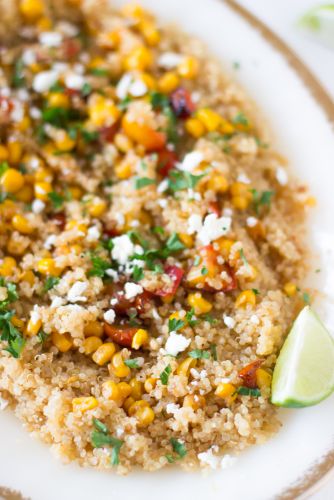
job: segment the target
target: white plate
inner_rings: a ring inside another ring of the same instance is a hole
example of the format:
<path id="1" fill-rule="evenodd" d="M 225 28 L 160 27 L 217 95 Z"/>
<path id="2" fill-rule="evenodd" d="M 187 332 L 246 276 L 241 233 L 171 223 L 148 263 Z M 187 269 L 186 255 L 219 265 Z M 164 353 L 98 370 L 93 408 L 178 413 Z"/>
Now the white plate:
<path id="1" fill-rule="evenodd" d="M 281 410 L 283 427 L 280 433 L 265 445 L 252 448 L 240 456 L 233 467 L 206 476 L 201 473 L 188 474 L 170 469 L 154 474 L 136 472 L 126 478 L 81 468 L 75 465 L 63 466 L 50 453 L 49 448 L 31 439 L 9 410 L 0 414 L 0 484 L 20 491 L 34 500 L 106 499 L 113 498 L 144 500 L 151 498 L 166 500 L 190 497 L 194 500 L 224 498 L 230 500 L 245 498 L 252 500 L 266 500 L 276 496 L 299 478 L 333 446 L 333 397 L 316 407 L 300 410 Z M 163 22 L 176 21 L 184 30 L 196 35 L 205 41 L 212 52 L 222 60 L 226 70 L 234 74 L 257 102 L 273 129 L 278 150 L 289 158 L 292 171 L 312 186 L 312 191 L 319 201 L 309 225 L 312 238 L 317 244 L 317 251 L 309 280 L 314 283 L 315 269 L 320 268 L 320 289 L 328 295 L 319 305 L 325 320 L 334 329 L 333 299 L 334 267 L 334 228 L 332 220 L 334 212 L 334 135 L 326 116 L 296 72 L 289 66 L 285 58 L 260 36 L 257 31 L 226 5 L 218 0 L 145 0 L 144 4 L 156 12 Z M 233 61 L 239 61 L 241 69 L 233 73 L 232 66 Z"/>

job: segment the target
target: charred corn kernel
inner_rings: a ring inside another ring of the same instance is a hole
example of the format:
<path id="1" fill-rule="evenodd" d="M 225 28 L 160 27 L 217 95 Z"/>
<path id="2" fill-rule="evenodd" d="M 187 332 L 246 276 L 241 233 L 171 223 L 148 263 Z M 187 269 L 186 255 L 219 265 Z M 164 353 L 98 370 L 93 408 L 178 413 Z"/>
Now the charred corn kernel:
<path id="1" fill-rule="evenodd" d="M 122 406 L 127 413 L 129 409 L 135 402 L 135 401 L 132 397 L 128 397 L 124 402 Z"/>
<path id="2" fill-rule="evenodd" d="M 112 100 L 108 99 L 101 95 L 94 95 L 93 99 L 91 99 L 88 109 L 90 122 L 97 127 L 101 127 L 105 125 L 113 125 L 117 121 L 121 114 L 120 110 L 118 108 Z"/>
<path id="3" fill-rule="evenodd" d="M 30 270 L 26 270 L 28 271 L 23 272 L 20 277 L 20 282 L 27 282 L 32 287 L 35 283 L 35 277 L 34 273 Z"/>
<path id="4" fill-rule="evenodd" d="M 144 383 L 144 388 L 147 393 L 149 393 L 155 388 L 157 381 L 157 379 L 152 377 L 150 377 L 146 379 Z"/>
<path id="5" fill-rule="evenodd" d="M 118 387 L 122 401 L 123 401 L 130 396 L 132 389 L 130 385 L 128 383 L 124 382 L 120 382 L 119 384 L 118 382 Z"/>
<path id="6" fill-rule="evenodd" d="M 26 334 L 29 336 L 36 336 L 39 331 L 42 325 L 42 321 L 41 319 L 37 319 L 36 322 L 33 317 L 29 319 L 26 330 Z"/>
<path id="7" fill-rule="evenodd" d="M 9 155 L 8 150 L 4 145 L 0 144 L 0 161 L 2 162 L 8 160 Z"/>
<path id="8" fill-rule="evenodd" d="M 272 377 L 267 371 L 259 367 L 256 371 L 256 381 L 257 385 L 261 391 L 265 391 L 269 389 L 270 389 L 271 385 Z"/>
<path id="9" fill-rule="evenodd" d="M 225 119 L 221 117 L 221 121 L 219 127 L 219 131 L 223 134 L 229 135 L 234 133 L 235 129 L 235 128 L 230 122 Z"/>
<path id="10" fill-rule="evenodd" d="M 147 47 L 143 46 L 138 46 L 133 49 L 126 57 L 124 61 L 124 66 L 126 70 L 137 70 L 144 71 L 152 66 L 153 62 L 153 56 L 151 52 Z"/>
<path id="11" fill-rule="evenodd" d="M 196 138 L 200 138 L 201 137 L 205 134 L 205 128 L 202 122 L 197 118 L 189 118 L 185 123 L 185 127 L 188 133 L 192 136 Z"/>
<path id="12" fill-rule="evenodd" d="M 199 68 L 199 66 L 198 62 L 196 58 L 191 56 L 186 56 L 181 62 L 178 66 L 177 69 L 178 73 L 182 78 L 189 79 L 193 79 L 197 76 Z"/>
<path id="13" fill-rule="evenodd" d="M 21 189 L 24 185 L 24 179 L 23 175 L 19 171 L 12 168 L 8 168 L 1 177 L 0 182 L 0 184 L 4 190 L 8 193 L 15 193 Z"/>
<path id="14" fill-rule="evenodd" d="M 49 94 L 48 99 L 48 103 L 49 107 L 55 107 L 68 108 L 70 105 L 70 100 L 69 96 L 64 93 L 60 92 L 53 92 Z"/>
<path id="15" fill-rule="evenodd" d="M 131 140 L 124 134 L 119 133 L 115 135 L 114 139 L 114 143 L 119 151 L 123 153 L 127 153 L 128 152 L 133 148 L 133 144 Z"/>
<path id="16" fill-rule="evenodd" d="M 246 210 L 248 207 L 250 203 L 250 201 L 247 197 L 241 196 L 233 196 L 231 200 L 232 205 L 235 209 L 240 210 Z"/>
<path id="17" fill-rule="evenodd" d="M 148 342 L 149 336 L 147 330 L 141 329 L 139 329 L 135 334 L 132 340 L 131 348 L 132 346 L 132 348 L 137 350 Z"/>
<path id="18" fill-rule="evenodd" d="M 123 357 L 121 352 L 116 352 L 118 353 L 114 354 L 109 365 L 110 371 L 116 376 L 120 378 L 123 378 L 129 376 L 131 372 L 129 367 L 124 363 Z"/>
<path id="19" fill-rule="evenodd" d="M 188 295 L 187 301 L 190 307 L 193 307 L 196 315 L 197 314 L 199 315 L 204 314 L 210 312 L 212 308 L 212 304 L 208 301 L 202 297 L 201 293 L 197 292 L 196 293 L 192 293 Z"/>
<path id="20" fill-rule="evenodd" d="M 84 327 L 84 333 L 85 337 L 89 337 L 92 336 L 101 338 L 103 335 L 103 324 L 97 321 L 92 321 L 87 323 Z"/>
<path id="21" fill-rule="evenodd" d="M 183 407 L 190 407 L 195 411 L 199 409 L 204 407 L 206 403 L 205 397 L 201 395 L 186 395 L 184 398 L 183 403 Z"/>
<path id="22" fill-rule="evenodd" d="M 21 0 L 20 3 L 20 11 L 21 13 L 27 20 L 32 21 L 36 20 L 38 18 L 43 15 L 44 9 L 44 4 L 42 0 Z"/>
<path id="23" fill-rule="evenodd" d="M 13 200 L 7 199 L 5 199 L 0 205 L 0 213 L 3 218 L 7 220 L 10 220 L 17 211 L 17 207 Z"/>
<path id="24" fill-rule="evenodd" d="M 37 264 L 37 271 L 43 275 L 59 276 L 61 272 L 61 269 L 57 267 L 55 260 L 51 258 L 44 258 L 40 260 L 39 260 Z"/>
<path id="25" fill-rule="evenodd" d="M 115 168 L 115 174 L 119 179 L 124 180 L 129 178 L 132 174 L 132 165 L 126 160 L 125 160 L 116 165 Z"/>
<path id="26" fill-rule="evenodd" d="M 59 137 L 56 138 L 55 142 L 57 149 L 64 152 L 65 151 L 70 151 L 74 148 L 76 144 L 76 140 L 73 139 L 65 132 L 59 134 Z"/>
<path id="27" fill-rule="evenodd" d="M 235 302 L 235 306 L 238 308 L 243 308 L 247 307 L 248 303 L 253 308 L 256 304 L 256 295 L 253 290 L 243 290 L 238 296 Z"/>
<path id="28" fill-rule="evenodd" d="M 158 81 L 158 87 L 161 92 L 165 94 L 169 94 L 174 91 L 178 87 L 180 83 L 180 79 L 176 72 L 170 71 L 171 72 L 166 72 Z"/>
<path id="29" fill-rule="evenodd" d="M 99 217 L 101 216 L 106 212 L 107 206 L 104 200 L 97 200 L 97 201 L 93 201 L 93 203 L 88 205 L 88 211 L 91 217 Z"/>
<path id="30" fill-rule="evenodd" d="M 72 348 L 73 344 L 72 336 L 68 333 L 61 334 L 57 332 L 53 332 L 51 336 L 51 339 L 53 343 L 58 349 L 60 352 L 64 353 L 68 351 Z"/>
<path id="31" fill-rule="evenodd" d="M 220 125 L 221 121 L 221 116 L 217 113 L 209 108 L 203 108 L 199 110 L 198 110 L 196 114 L 197 119 L 201 122 L 207 131 L 210 132 L 217 131 Z"/>
<path id="32" fill-rule="evenodd" d="M 50 31 L 52 28 L 52 20 L 49 18 L 45 16 L 39 19 L 37 23 L 37 27 L 39 31 Z"/>
<path id="33" fill-rule="evenodd" d="M 118 384 L 113 381 L 108 380 L 102 384 L 102 394 L 104 398 L 110 400 L 114 401 L 118 403 L 121 399 L 121 395 L 118 386 Z"/>
<path id="34" fill-rule="evenodd" d="M 52 192 L 53 189 L 51 184 L 48 182 L 37 182 L 34 187 L 35 193 L 35 197 L 43 201 L 48 201 L 48 194 Z"/>
<path id="35" fill-rule="evenodd" d="M 283 288 L 286 295 L 290 297 L 294 296 L 297 292 L 297 286 L 293 283 L 289 283 L 291 282 L 287 283 L 286 283 Z"/>
<path id="36" fill-rule="evenodd" d="M 89 397 L 82 397 L 74 398 L 72 401 L 72 407 L 74 412 L 78 411 L 79 412 L 83 413 L 87 411 L 91 410 L 97 407 L 98 406 L 98 402 L 96 398 L 91 396 L 87 396 Z"/>
<path id="37" fill-rule="evenodd" d="M 111 360 L 116 350 L 115 346 L 112 342 L 108 343 L 101 344 L 95 352 L 92 357 L 93 361 L 100 366 L 102 366 Z"/>
<path id="38" fill-rule="evenodd" d="M 33 200 L 34 194 L 32 186 L 28 185 L 23 186 L 20 190 L 16 192 L 15 197 L 17 200 L 25 203 L 29 203 Z"/>
<path id="39" fill-rule="evenodd" d="M 188 248 L 192 248 L 194 245 L 194 241 L 193 236 L 189 235 L 186 233 L 178 233 L 179 238 L 184 245 Z"/>
<path id="40" fill-rule="evenodd" d="M 229 185 L 227 180 L 225 176 L 221 174 L 214 174 L 210 176 L 210 177 L 207 185 L 208 189 L 219 193 L 225 193 L 228 189 Z"/>
<path id="41" fill-rule="evenodd" d="M 137 400 L 139 401 L 134 401 L 129 407 L 127 411 L 128 411 L 129 416 L 133 416 L 139 408 L 148 407 L 149 407 L 149 403 L 147 401 L 143 400 Z"/>
<path id="42" fill-rule="evenodd" d="M 13 228 L 22 234 L 31 234 L 34 230 L 33 226 L 32 226 L 27 218 L 22 215 L 18 214 L 12 218 L 12 224 Z"/>
<path id="43" fill-rule="evenodd" d="M 22 156 L 22 144 L 17 141 L 11 141 L 7 144 L 9 156 L 8 159 L 9 163 L 17 164 L 20 160 Z"/>
<path id="44" fill-rule="evenodd" d="M 11 276 L 17 267 L 17 264 L 15 259 L 11 257 L 5 257 L 2 262 L 0 266 L 0 276 L 5 277 Z"/>
<path id="45" fill-rule="evenodd" d="M 131 397 L 132 397 L 136 400 L 137 400 L 141 399 L 143 392 L 143 383 L 135 378 L 134 378 L 130 380 L 129 384 L 131 388 Z"/>
<path id="46" fill-rule="evenodd" d="M 148 45 L 153 46 L 155 46 L 159 44 L 161 38 L 158 30 L 154 24 L 153 22 L 144 20 L 140 23 L 139 27 L 140 31 Z"/>
<path id="47" fill-rule="evenodd" d="M 22 245 L 22 243 L 17 241 L 18 240 L 14 237 L 11 237 L 7 243 L 7 249 L 8 253 L 18 256 L 20 256 L 24 254 L 26 250 L 27 246 Z"/>
<path id="48" fill-rule="evenodd" d="M 147 427 L 154 421 L 155 415 L 154 410 L 153 412 L 152 408 L 148 407 L 145 406 L 138 409 L 134 415 L 136 417 L 137 421 L 137 425 L 139 428 L 143 428 Z"/>
<path id="49" fill-rule="evenodd" d="M 87 338 L 83 341 L 83 343 L 84 353 L 87 355 L 94 354 L 92 353 L 96 352 L 99 347 L 102 346 L 102 341 L 99 337 L 91 336 Z"/>
<path id="50" fill-rule="evenodd" d="M 219 247 L 219 251 L 226 261 L 227 260 L 230 254 L 231 250 L 232 247 L 235 242 L 232 240 L 225 238 L 220 238 L 214 243 L 217 244 Z"/>
<path id="51" fill-rule="evenodd" d="M 190 370 L 190 369 L 195 367 L 197 362 L 196 359 L 189 357 L 188 357 L 180 363 L 177 368 L 176 373 L 179 375 L 183 375 L 187 377 L 189 376 Z"/>
<path id="52" fill-rule="evenodd" d="M 68 186 L 68 191 L 71 198 L 71 199 L 76 200 L 80 200 L 83 195 L 83 192 L 81 188 L 76 186 L 70 186 L 69 188 Z"/>
<path id="53" fill-rule="evenodd" d="M 236 388 L 233 384 L 229 383 L 219 383 L 215 391 L 215 395 L 219 397 L 220 398 L 226 399 L 232 402 L 231 397 L 233 401 L 236 397 Z"/>

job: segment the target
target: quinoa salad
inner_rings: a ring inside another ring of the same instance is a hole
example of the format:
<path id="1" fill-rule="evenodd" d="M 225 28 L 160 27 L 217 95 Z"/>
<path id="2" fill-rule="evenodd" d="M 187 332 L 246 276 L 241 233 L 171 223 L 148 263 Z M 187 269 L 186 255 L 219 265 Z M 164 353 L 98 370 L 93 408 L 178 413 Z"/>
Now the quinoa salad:
<path id="1" fill-rule="evenodd" d="M 307 254 L 303 235 L 306 210 L 313 202 L 304 186 L 287 174 L 285 159 L 273 150 L 264 121 L 244 92 L 224 74 L 219 64 L 209 58 L 202 44 L 172 28 L 163 27 L 140 5 L 130 4 L 115 12 L 107 2 L 82 0 L 15 0 L 4 4 L 0 26 L 0 218 L 0 385 L 1 407 L 10 406 L 30 434 L 46 442 L 60 459 L 124 474 L 136 466 L 151 471 L 173 464 L 188 470 L 200 467 L 226 467 L 248 446 L 262 443 L 281 428 L 270 398 L 271 378 L 279 350 L 296 316 L 311 296 L 298 286 L 306 272 Z"/>

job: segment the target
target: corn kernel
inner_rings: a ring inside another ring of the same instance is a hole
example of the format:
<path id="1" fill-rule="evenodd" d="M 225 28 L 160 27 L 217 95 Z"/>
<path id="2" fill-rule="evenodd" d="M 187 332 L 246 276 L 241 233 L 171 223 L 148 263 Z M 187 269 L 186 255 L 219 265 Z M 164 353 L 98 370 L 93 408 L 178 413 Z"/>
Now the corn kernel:
<path id="1" fill-rule="evenodd" d="M 52 341 L 55 346 L 57 347 L 60 352 L 64 353 L 68 351 L 72 348 L 73 344 L 72 336 L 68 333 L 61 334 L 57 332 L 53 332 L 51 336 Z"/>
<path id="2" fill-rule="evenodd" d="M 93 201 L 93 203 L 88 205 L 88 211 L 90 216 L 96 218 L 101 216 L 106 212 L 107 206 L 104 200 L 97 200 L 97 201 Z"/>
<path id="3" fill-rule="evenodd" d="M 248 197 L 240 196 L 233 196 L 231 200 L 232 205 L 235 209 L 240 210 L 246 210 L 248 207 L 250 203 L 249 199 L 246 198 Z"/>
<path id="4" fill-rule="evenodd" d="M 143 46 L 138 46 L 131 51 L 129 55 L 125 58 L 124 65 L 125 69 L 129 71 L 130 70 L 139 70 L 144 71 L 152 66 L 153 62 L 153 56 L 150 50 Z"/>
<path id="5" fill-rule="evenodd" d="M 0 144 L 0 162 L 2 162 L 7 161 L 9 156 L 8 150 L 5 145 Z"/>
<path id="6" fill-rule="evenodd" d="M 13 228 L 22 234 L 31 234 L 34 230 L 34 229 L 27 218 L 22 215 L 18 214 L 12 218 L 12 224 Z"/>
<path id="7" fill-rule="evenodd" d="M 39 167 L 35 172 L 34 177 L 34 181 L 37 182 L 46 182 L 51 183 L 53 179 L 53 174 L 51 170 L 47 168 L 43 167 Z"/>
<path id="8" fill-rule="evenodd" d="M 128 397 L 124 402 L 122 406 L 127 413 L 129 409 L 135 402 L 135 401 L 132 397 Z"/>
<path id="9" fill-rule="evenodd" d="M 135 378 L 134 378 L 130 380 L 129 384 L 131 388 L 131 397 L 132 397 L 136 400 L 137 400 L 141 399 L 143 392 L 143 383 Z"/>
<path id="10" fill-rule="evenodd" d="M 139 408 L 134 415 L 135 416 L 137 420 L 137 424 L 138 428 L 145 428 L 149 426 L 154 420 L 155 416 L 154 411 L 149 407 L 144 406 L 144 407 Z"/>
<path id="11" fill-rule="evenodd" d="M 92 354 L 102 345 L 102 341 L 99 337 L 91 336 L 87 338 L 83 341 L 84 354 L 88 355 Z"/>
<path id="12" fill-rule="evenodd" d="M 226 178 L 224 175 L 215 173 L 211 175 L 208 181 L 207 188 L 218 193 L 225 193 L 228 189 L 229 186 Z"/>
<path id="13" fill-rule="evenodd" d="M 186 395 L 184 398 L 183 403 L 183 407 L 190 407 L 195 411 L 199 409 L 204 407 L 206 403 L 205 397 L 201 395 Z"/>
<path id="14" fill-rule="evenodd" d="M 21 13 L 27 20 L 32 21 L 36 20 L 38 17 L 42 16 L 42 15 L 44 11 L 44 4 L 42 0 L 21 0 L 20 5 L 20 11 Z"/>
<path id="15" fill-rule="evenodd" d="M 34 195 L 33 188 L 29 185 L 24 185 L 20 190 L 16 192 L 15 197 L 18 201 L 20 201 L 24 203 L 30 203 L 33 199 Z"/>
<path id="16" fill-rule="evenodd" d="M 39 31 L 51 31 L 52 27 L 52 20 L 49 18 L 45 16 L 39 19 L 37 23 L 37 27 Z"/>
<path id="17" fill-rule="evenodd" d="M 108 343 L 101 344 L 95 352 L 92 357 L 93 361 L 100 366 L 102 366 L 111 360 L 116 350 L 115 346 L 112 342 Z"/>
<path id="18" fill-rule="evenodd" d="M 148 45 L 153 46 L 155 46 L 159 44 L 160 40 L 160 34 L 158 30 L 152 22 L 146 20 L 141 22 L 139 27 L 140 31 Z"/>
<path id="19" fill-rule="evenodd" d="M 147 331 L 143 329 L 139 329 L 135 334 L 132 340 L 132 342 L 131 347 L 136 350 L 137 350 L 148 342 L 149 336 Z"/>
<path id="20" fill-rule="evenodd" d="M 139 408 L 148 407 L 149 405 L 149 403 L 145 400 L 137 400 L 139 401 L 134 401 L 130 407 L 128 409 L 128 414 L 129 416 L 133 416 L 138 410 Z"/>
<path id="21" fill-rule="evenodd" d="M 204 108 L 197 111 L 196 116 L 200 121 L 208 132 L 212 132 L 217 130 L 219 127 L 221 123 L 221 116 L 217 113 L 209 108 Z"/>
<path id="22" fill-rule="evenodd" d="M 32 287 L 35 283 L 35 277 L 34 273 L 30 270 L 27 270 L 22 273 L 20 277 L 20 281 L 27 282 Z"/>
<path id="23" fill-rule="evenodd" d="M 225 119 L 221 117 L 221 122 L 219 127 L 219 131 L 223 134 L 226 135 L 230 135 L 234 133 L 235 129 L 235 128 L 230 122 Z"/>
<path id="24" fill-rule="evenodd" d="M 221 238 L 215 241 L 215 243 L 219 245 L 219 250 L 221 254 L 225 260 L 228 260 L 231 250 L 232 247 L 235 242 L 235 241 L 229 239 L 223 238 Z"/>
<path id="25" fill-rule="evenodd" d="M 61 274 L 61 269 L 57 267 L 55 260 L 51 258 L 44 258 L 40 260 L 39 260 L 37 264 L 37 271 L 43 275 L 58 276 Z"/>
<path id="26" fill-rule="evenodd" d="M 149 393 L 155 388 L 157 381 L 157 379 L 152 377 L 150 377 L 146 379 L 144 383 L 144 388 L 147 393 Z"/>
<path id="27" fill-rule="evenodd" d="M 7 249 L 8 253 L 18 256 L 20 256 L 24 254 L 26 250 L 27 246 L 28 245 L 22 245 L 22 243 L 17 241 L 18 240 L 14 237 L 11 237 L 7 243 Z"/>
<path id="28" fill-rule="evenodd" d="M 49 197 L 48 198 L 48 194 L 52 192 L 52 185 L 48 182 L 37 182 L 34 187 L 35 193 L 35 197 L 43 201 L 48 201 Z"/>
<path id="29" fill-rule="evenodd" d="M 8 168 L 1 177 L 0 182 L 1 185 L 4 190 L 8 193 L 15 193 L 21 189 L 24 185 L 24 178 L 22 174 L 17 170 L 10 168 Z"/>
<path id="30" fill-rule="evenodd" d="M 79 412 L 83 413 L 87 411 L 91 410 L 97 407 L 98 406 L 98 402 L 96 398 L 91 396 L 87 397 L 82 397 L 74 398 L 72 401 L 72 407 L 74 412 L 78 411 Z"/>
<path id="31" fill-rule="evenodd" d="M 119 179 L 123 180 L 127 179 L 132 176 L 132 166 L 129 162 L 129 161 L 125 159 L 126 160 L 122 161 L 115 166 L 115 174 Z"/>
<path id="32" fill-rule="evenodd" d="M 297 292 L 297 286 L 293 283 L 289 283 L 291 282 L 287 283 L 286 283 L 283 288 L 286 295 L 290 297 L 294 296 Z"/>
<path id="33" fill-rule="evenodd" d="M 24 132 L 28 130 L 31 126 L 31 120 L 29 116 L 23 116 L 23 117 L 20 121 L 15 123 L 15 129 L 21 132 Z"/>
<path id="34" fill-rule="evenodd" d="M 5 257 L 2 262 L 0 266 L 0 276 L 4 277 L 8 277 L 13 274 L 13 273 L 17 267 L 17 264 L 15 259 L 11 257 Z"/>
<path id="35" fill-rule="evenodd" d="M 202 122 L 197 118 L 189 118 L 185 123 L 185 127 L 188 133 L 192 136 L 196 138 L 200 138 L 201 137 L 205 134 L 205 128 Z"/>
<path id="36" fill-rule="evenodd" d="M 268 389 L 270 391 L 271 384 L 272 380 L 272 376 L 265 370 L 259 367 L 256 371 L 256 381 L 257 385 L 261 391 L 261 392 L 268 393 Z"/>
<path id="37" fill-rule="evenodd" d="M 80 200 L 82 197 L 83 196 L 83 192 L 81 188 L 76 186 L 70 186 L 69 188 L 68 186 L 68 191 L 71 198 L 71 199 L 76 200 Z"/>
<path id="38" fill-rule="evenodd" d="M 237 308 L 243 308 L 247 307 L 248 303 L 252 308 L 256 305 L 256 295 L 253 290 L 243 290 L 238 296 L 236 300 L 235 305 Z"/>
<path id="39" fill-rule="evenodd" d="M 123 357 L 121 352 L 118 352 L 112 357 L 111 362 L 109 365 L 109 369 L 111 373 L 120 378 L 122 378 L 126 377 L 130 375 L 130 369 L 124 362 Z"/>
<path id="40" fill-rule="evenodd" d="M 115 135 L 114 139 L 114 143 L 117 148 L 120 152 L 125 153 L 129 152 L 133 147 L 133 144 L 131 140 L 124 134 L 119 133 Z"/>
<path id="41" fill-rule="evenodd" d="M 186 233 L 178 233 L 179 238 L 184 245 L 188 248 L 192 248 L 194 245 L 194 240 L 193 236 L 189 235 Z"/>
<path id="42" fill-rule="evenodd" d="M 169 94 L 175 90 L 179 86 L 180 82 L 179 76 L 175 73 L 175 72 L 171 71 L 170 72 L 166 72 L 158 81 L 158 87 L 161 92 L 165 94 Z"/>
<path id="43" fill-rule="evenodd" d="M 189 357 L 188 357 L 180 363 L 176 371 L 177 374 L 179 375 L 183 375 L 187 377 L 189 376 L 190 370 L 190 369 L 195 367 L 197 363 L 196 359 Z"/>
<path id="44" fill-rule="evenodd" d="M 232 403 L 236 398 L 237 397 L 236 388 L 233 384 L 229 383 L 219 383 L 215 391 L 215 395 L 219 397 L 220 398 L 225 399 L 227 403 Z"/>
<path id="45" fill-rule="evenodd" d="M 76 140 L 72 139 L 67 133 L 63 131 L 62 133 L 59 133 L 59 136 L 57 136 L 55 143 L 58 150 L 62 151 L 63 152 L 70 151 L 74 148 L 76 144 Z"/>
<path id="46" fill-rule="evenodd" d="M 84 327 L 84 333 L 85 337 L 89 337 L 92 336 L 101 338 L 103 335 L 103 324 L 100 322 L 96 321 L 92 321 L 87 323 Z"/>
<path id="47" fill-rule="evenodd" d="M 94 95 L 90 100 L 88 109 L 90 122 L 97 127 L 101 127 L 105 125 L 111 126 L 120 118 L 121 112 L 112 100 L 108 99 L 101 95 Z"/>
<path id="48" fill-rule="evenodd" d="M 19 163 L 20 160 L 22 156 L 22 144 L 17 141 L 11 141 L 7 144 L 9 156 L 8 159 L 9 162 L 15 164 Z"/>
<path id="49" fill-rule="evenodd" d="M 37 321 L 34 321 L 33 318 L 30 318 L 30 320 L 28 322 L 26 330 L 26 334 L 29 336 L 36 336 L 39 331 L 42 325 L 42 323 L 41 319 L 37 319 Z"/>
<path id="50" fill-rule="evenodd" d="M 124 382 L 120 382 L 119 384 L 118 382 L 118 387 L 122 401 L 129 397 L 130 396 L 132 389 L 130 385 L 128 383 Z"/>
<path id="51" fill-rule="evenodd" d="M 196 293 L 192 293 L 188 295 L 187 301 L 189 305 L 189 306 L 194 308 L 195 314 L 199 315 L 204 314 L 210 312 L 212 308 L 212 304 L 202 297 L 201 293 L 197 292 Z"/>
<path id="52" fill-rule="evenodd" d="M 110 400 L 114 401 L 118 403 L 121 401 L 121 395 L 118 386 L 118 384 L 113 381 L 108 380 L 102 384 L 102 393 L 104 398 Z"/>
<path id="53" fill-rule="evenodd" d="M 181 62 L 178 66 L 177 69 L 178 73 L 182 78 L 189 79 L 193 79 L 197 76 L 199 68 L 199 65 L 197 59 L 191 56 L 187 56 Z"/>
<path id="54" fill-rule="evenodd" d="M 64 93 L 60 92 L 53 92 L 49 94 L 48 99 L 48 103 L 49 107 L 55 107 L 68 108 L 70 105 L 70 100 L 69 96 Z"/>
<path id="55" fill-rule="evenodd" d="M 25 324 L 23 320 L 14 315 L 11 319 L 11 323 L 16 327 L 22 330 Z"/>

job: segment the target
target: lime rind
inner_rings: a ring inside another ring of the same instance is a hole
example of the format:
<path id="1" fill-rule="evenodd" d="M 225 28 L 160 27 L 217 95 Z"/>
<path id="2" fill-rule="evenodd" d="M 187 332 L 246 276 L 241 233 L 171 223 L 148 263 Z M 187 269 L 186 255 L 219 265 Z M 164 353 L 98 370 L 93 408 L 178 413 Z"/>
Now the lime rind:
<path id="1" fill-rule="evenodd" d="M 316 39 L 330 47 L 334 47 L 334 3 L 331 4 L 323 5 L 315 7 L 310 10 L 304 15 L 299 19 L 298 24 L 300 27 L 312 35 Z"/>

